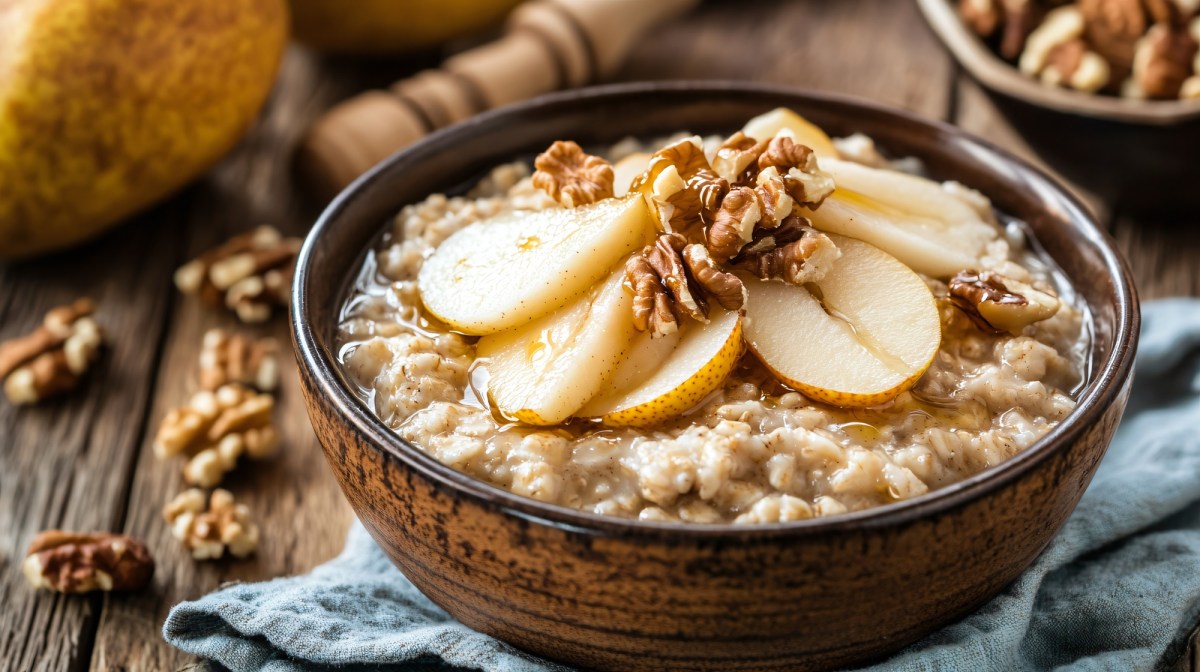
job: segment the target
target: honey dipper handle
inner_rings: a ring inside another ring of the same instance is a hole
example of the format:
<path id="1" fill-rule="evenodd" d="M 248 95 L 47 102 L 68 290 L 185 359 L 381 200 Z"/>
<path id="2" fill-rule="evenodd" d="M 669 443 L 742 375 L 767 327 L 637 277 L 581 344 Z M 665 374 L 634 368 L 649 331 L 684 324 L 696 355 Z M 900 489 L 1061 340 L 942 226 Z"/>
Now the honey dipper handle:
<path id="1" fill-rule="evenodd" d="M 387 91 L 369 91 L 336 105 L 313 124 L 299 151 L 300 167 L 317 186 L 332 195 L 375 164 L 432 131 L 488 109 L 563 88 L 581 86 L 612 74 L 647 30 L 694 7 L 700 0 L 535 0 L 519 6 L 510 17 L 504 37 L 449 58 L 440 69 L 427 70 L 393 84 Z"/>

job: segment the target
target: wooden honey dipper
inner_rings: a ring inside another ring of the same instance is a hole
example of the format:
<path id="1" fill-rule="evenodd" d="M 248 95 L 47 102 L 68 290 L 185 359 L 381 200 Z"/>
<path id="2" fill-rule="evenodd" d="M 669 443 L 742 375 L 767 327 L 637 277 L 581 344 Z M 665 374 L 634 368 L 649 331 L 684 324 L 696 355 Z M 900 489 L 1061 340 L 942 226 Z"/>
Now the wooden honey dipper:
<path id="1" fill-rule="evenodd" d="M 334 194 L 375 164 L 434 130 L 462 120 L 482 111 L 559 89 L 581 86 L 613 74 L 638 40 L 654 25 L 682 14 L 697 4 L 700 0 L 537 0 L 521 5 L 511 14 L 504 37 L 449 58 L 440 69 L 427 70 L 393 84 L 389 89 L 368 91 L 333 107 L 311 126 L 297 156 L 302 170 L 320 187 Z"/>

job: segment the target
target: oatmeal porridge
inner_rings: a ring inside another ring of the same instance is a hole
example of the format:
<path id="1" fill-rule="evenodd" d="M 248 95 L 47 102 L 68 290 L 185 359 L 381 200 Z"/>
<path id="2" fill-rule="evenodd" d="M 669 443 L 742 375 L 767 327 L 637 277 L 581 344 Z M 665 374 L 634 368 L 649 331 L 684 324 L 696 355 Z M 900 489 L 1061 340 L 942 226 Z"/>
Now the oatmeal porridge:
<path id="1" fill-rule="evenodd" d="M 1018 223 L 995 214 L 985 196 L 962 185 L 929 181 L 915 160 L 888 161 L 863 135 L 834 141 L 790 111 L 778 110 L 753 120 L 731 138 L 676 137 L 644 145 L 628 140 L 595 157 L 571 143 L 556 143 L 532 165 L 499 165 L 462 197 L 437 194 L 402 209 L 365 265 L 343 313 L 339 337 L 343 368 L 381 419 L 406 440 L 452 468 L 526 497 L 607 515 L 658 521 L 768 523 L 834 515 L 912 498 L 971 476 L 1026 449 L 1066 417 L 1084 380 L 1090 321 L 1065 279 Z"/>

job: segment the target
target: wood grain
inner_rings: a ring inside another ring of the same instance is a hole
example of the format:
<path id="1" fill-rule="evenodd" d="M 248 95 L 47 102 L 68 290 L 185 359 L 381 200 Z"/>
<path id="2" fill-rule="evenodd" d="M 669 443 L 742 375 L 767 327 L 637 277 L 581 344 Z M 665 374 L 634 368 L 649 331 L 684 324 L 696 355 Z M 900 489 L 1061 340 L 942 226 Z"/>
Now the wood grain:
<path id="1" fill-rule="evenodd" d="M 316 447 L 289 366 L 276 417 L 284 435 L 284 447 L 276 460 L 239 472 L 227 482 L 265 530 L 260 552 L 254 560 L 197 564 L 183 554 L 159 518 L 160 506 L 181 488 L 177 462 L 157 463 L 149 448 L 158 420 L 191 391 L 200 337 L 209 326 L 239 327 L 228 316 L 209 312 L 175 293 L 168 278 L 179 263 L 232 233 L 266 222 L 302 234 L 320 208 L 291 177 L 291 151 L 305 126 L 335 101 L 437 63 L 435 54 L 407 57 L 402 62 L 327 60 L 293 48 L 262 121 L 228 158 L 190 189 L 79 250 L 0 268 L 0 339 L 27 332 L 52 307 L 85 293 L 99 300 L 99 321 L 116 338 L 81 391 L 57 401 L 19 410 L 0 402 L 0 605 L 0 668 L 18 670 L 171 670 L 197 662 L 164 644 L 159 633 L 166 611 L 178 600 L 196 598 L 228 580 L 256 580 L 303 572 L 339 550 L 350 514 Z M 956 69 L 910 3 L 875 0 L 726 1 L 707 4 L 640 44 L 615 80 L 683 78 L 752 79 L 841 92 L 905 107 L 932 117 L 951 120 L 1023 156 L 1038 159 L 975 84 Z M 52 527 L 123 530 L 146 539 L 160 562 L 152 590 L 134 596 L 64 597 L 28 590 L 18 570 L 26 545 L 37 531 Z M 1106 199 L 1087 195 L 1129 257 L 1144 298 L 1200 293 L 1200 281 L 1191 261 L 1200 257 L 1200 235 L 1191 222 L 1141 221 L 1113 212 Z M 289 348 L 283 319 L 256 331 L 275 334 Z"/>
<path id="2" fill-rule="evenodd" d="M 946 118 L 950 101 L 951 62 L 913 6 L 907 2 L 881 2 L 873 0 L 840 0 L 836 2 L 757 0 L 711 4 L 654 32 L 652 37 L 637 48 L 615 80 L 694 79 L 725 79 L 766 81 L 849 94 L 910 109 L 935 118 Z"/>

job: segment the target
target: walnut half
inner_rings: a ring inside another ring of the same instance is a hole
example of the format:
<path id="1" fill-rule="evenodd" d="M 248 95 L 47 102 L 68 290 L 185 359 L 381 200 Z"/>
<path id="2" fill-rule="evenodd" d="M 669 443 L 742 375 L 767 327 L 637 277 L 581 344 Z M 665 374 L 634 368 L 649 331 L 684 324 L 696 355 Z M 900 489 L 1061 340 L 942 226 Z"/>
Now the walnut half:
<path id="1" fill-rule="evenodd" d="M 614 174 L 611 164 L 603 158 L 588 154 L 575 142 L 559 140 L 535 158 L 535 171 L 532 177 L 532 185 L 546 192 L 564 207 L 571 208 L 596 202 L 614 196 Z"/>
<path id="2" fill-rule="evenodd" d="M 44 588 L 61 593 L 82 593 L 94 591 L 119 591 L 136 590 L 145 586 L 152 577 L 155 566 L 154 560 L 144 544 L 128 536 L 104 532 L 82 533 L 48 530 L 37 535 L 28 550 L 22 569 L 24 575 L 34 588 Z"/>
<path id="3" fill-rule="evenodd" d="M 1030 324 L 1053 317 L 1060 308 L 1060 301 L 1056 295 L 994 272 L 980 272 L 965 270 L 955 275 L 948 284 L 951 301 L 982 330 L 996 334 L 1007 332 L 1017 335 Z"/>

